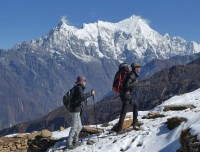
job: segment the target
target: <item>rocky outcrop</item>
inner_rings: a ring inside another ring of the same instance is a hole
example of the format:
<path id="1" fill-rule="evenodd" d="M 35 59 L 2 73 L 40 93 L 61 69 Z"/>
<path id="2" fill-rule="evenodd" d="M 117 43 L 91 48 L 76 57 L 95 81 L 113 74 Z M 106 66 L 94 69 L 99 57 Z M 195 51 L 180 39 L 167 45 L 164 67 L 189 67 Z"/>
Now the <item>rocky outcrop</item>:
<path id="1" fill-rule="evenodd" d="M 191 105 L 174 105 L 164 106 L 163 112 L 164 111 L 178 111 L 188 109 L 194 109 L 195 107 L 196 106 L 189 104 Z"/>
<path id="2" fill-rule="evenodd" d="M 46 130 L 42 130 L 42 131 L 36 133 L 28 134 L 17 134 L 16 136 L 12 137 L 1 137 L 0 140 L 0 152 L 28 152 L 26 151 L 35 152 L 39 152 L 44 151 L 46 150 L 56 142 L 55 140 L 51 139 L 52 134 L 50 131 Z"/>
<path id="3" fill-rule="evenodd" d="M 15 152 L 26 152 L 28 147 L 27 143 L 28 139 L 27 136 L 24 135 L 23 137 L 12 137 L 14 138 L 4 137 L 0 138 L 0 152 L 12 152 L 10 151 Z"/>
<path id="4" fill-rule="evenodd" d="M 172 118 L 168 118 L 166 124 L 167 122 L 167 126 L 169 130 L 171 130 L 175 128 L 181 124 L 183 122 L 187 122 L 187 119 L 182 117 L 174 117 Z"/>
<path id="5" fill-rule="evenodd" d="M 43 130 L 37 133 L 35 137 L 28 140 L 28 150 L 26 151 L 31 152 L 45 152 L 48 148 L 53 146 L 58 140 L 53 138 L 52 137 L 52 132 L 49 132 L 51 131 L 44 129 L 46 130 Z"/>
<path id="6" fill-rule="evenodd" d="M 195 136 L 190 133 L 190 129 L 188 128 L 184 130 L 181 133 L 179 143 L 180 141 L 181 147 L 176 151 L 179 152 L 200 152 L 200 142 L 197 138 L 197 136 Z"/>
<path id="7" fill-rule="evenodd" d="M 143 119 L 153 119 L 165 117 L 165 115 L 161 114 L 158 112 L 151 112 L 146 115 L 141 118 Z"/>

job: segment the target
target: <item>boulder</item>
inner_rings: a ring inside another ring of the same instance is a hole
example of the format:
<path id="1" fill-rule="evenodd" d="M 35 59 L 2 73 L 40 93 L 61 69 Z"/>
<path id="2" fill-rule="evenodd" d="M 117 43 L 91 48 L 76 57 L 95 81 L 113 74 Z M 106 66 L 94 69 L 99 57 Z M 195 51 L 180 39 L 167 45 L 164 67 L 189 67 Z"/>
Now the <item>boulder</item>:
<path id="1" fill-rule="evenodd" d="M 183 130 L 182 130 L 179 141 L 181 145 L 181 147 L 176 151 L 179 152 L 200 152 L 200 142 L 197 138 L 197 136 L 195 136 L 191 135 L 190 130 L 188 127 L 187 129 Z"/>
<path id="2" fill-rule="evenodd" d="M 42 130 L 40 136 L 44 138 L 48 138 L 52 136 L 52 132 L 49 132 L 51 131 L 44 129 L 46 130 Z"/>
<path id="3" fill-rule="evenodd" d="M 186 118 L 182 117 L 171 117 L 173 118 L 168 118 L 167 121 L 167 125 L 169 126 L 167 126 L 169 130 L 171 130 L 178 126 L 183 122 L 186 122 L 188 120 Z"/>
<path id="4" fill-rule="evenodd" d="M 148 115 L 142 117 L 142 119 L 154 119 L 158 118 L 165 117 L 165 115 L 161 114 L 158 112 L 149 112 Z"/>
<path id="5" fill-rule="evenodd" d="M 64 131 L 65 130 L 64 127 L 61 126 L 60 129 L 60 131 Z"/>
<path id="6" fill-rule="evenodd" d="M 81 132 L 85 132 L 89 134 L 99 134 L 104 132 L 104 130 L 99 128 L 91 127 L 88 126 L 84 126 L 81 131 Z"/>
<path id="7" fill-rule="evenodd" d="M 130 119 L 125 119 L 122 126 L 122 129 L 125 129 L 131 127 L 133 122 L 133 119 L 128 118 Z M 119 123 L 116 123 L 111 130 L 114 131 L 116 131 L 118 124 Z"/>
<path id="8" fill-rule="evenodd" d="M 34 140 L 28 141 L 28 152 L 43 152 L 47 151 L 48 148 L 53 146 L 57 141 L 58 140 L 54 140 L 50 139 L 50 137 L 45 138 L 41 136 L 37 136 Z"/>
<path id="9" fill-rule="evenodd" d="M 28 140 L 34 140 L 37 135 L 38 134 L 28 134 L 27 137 Z"/>
<path id="10" fill-rule="evenodd" d="M 163 112 L 164 111 L 169 111 L 169 110 L 173 111 L 177 111 L 184 110 L 189 108 L 190 109 L 197 108 L 193 105 L 189 104 L 190 105 L 170 105 L 164 106 Z"/>
<path id="11" fill-rule="evenodd" d="M 92 140 L 88 140 L 87 143 L 87 145 L 92 145 L 96 142 Z"/>

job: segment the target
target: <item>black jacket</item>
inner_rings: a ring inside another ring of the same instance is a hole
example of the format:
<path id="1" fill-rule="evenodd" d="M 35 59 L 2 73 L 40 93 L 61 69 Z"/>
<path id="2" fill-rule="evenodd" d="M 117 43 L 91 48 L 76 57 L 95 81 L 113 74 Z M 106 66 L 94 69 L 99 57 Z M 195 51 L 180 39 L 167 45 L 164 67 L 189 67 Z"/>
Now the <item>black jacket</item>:
<path id="1" fill-rule="evenodd" d="M 132 71 L 131 74 L 126 77 L 123 84 L 123 88 L 124 88 L 122 92 L 119 94 L 127 94 L 125 93 L 131 94 L 135 85 L 136 85 L 136 79 L 138 76 L 138 74 L 136 72 Z"/>
<path id="2" fill-rule="evenodd" d="M 74 86 L 75 88 L 72 101 L 71 104 L 72 111 L 70 112 L 80 112 L 81 110 L 81 103 L 87 100 L 87 98 L 91 97 L 92 96 L 91 93 L 86 93 L 85 95 L 84 91 L 85 87 L 81 86 L 83 85 L 77 84 L 78 85 Z"/>

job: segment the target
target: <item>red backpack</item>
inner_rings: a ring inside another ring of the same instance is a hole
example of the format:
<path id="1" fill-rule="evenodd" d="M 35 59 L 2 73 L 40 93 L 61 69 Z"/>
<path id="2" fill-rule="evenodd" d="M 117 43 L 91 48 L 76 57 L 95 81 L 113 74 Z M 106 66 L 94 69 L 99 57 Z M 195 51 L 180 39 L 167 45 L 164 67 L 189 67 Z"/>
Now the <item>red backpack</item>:
<path id="1" fill-rule="evenodd" d="M 112 88 L 113 90 L 114 91 L 115 91 L 117 95 L 121 92 L 120 91 L 124 89 L 123 87 L 123 83 L 125 79 L 129 74 L 130 76 L 131 70 L 130 64 L 129 66 L 127 63 L 122 63 L 119 65 L 119 69 L 115 75 Z"/>

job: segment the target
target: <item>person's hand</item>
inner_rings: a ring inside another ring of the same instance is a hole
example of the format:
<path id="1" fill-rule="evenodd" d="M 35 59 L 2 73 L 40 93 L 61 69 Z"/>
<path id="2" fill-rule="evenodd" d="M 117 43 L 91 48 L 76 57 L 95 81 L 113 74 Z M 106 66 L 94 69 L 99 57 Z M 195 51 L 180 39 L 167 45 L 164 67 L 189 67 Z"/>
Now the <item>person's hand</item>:
<path id="1" fill-rule="evenodd" d="M 95 95 L 95 91 L 93 90 L 91 90 L 91 95 Z"/>

